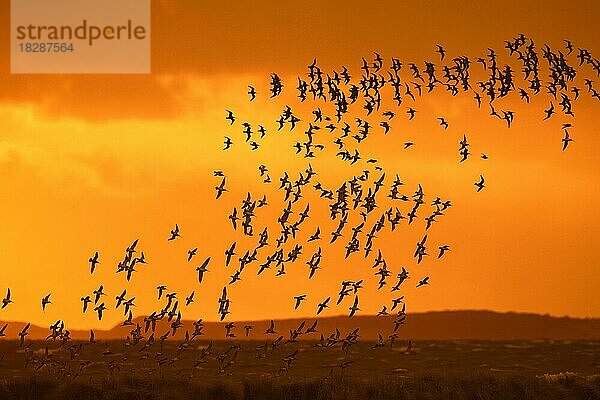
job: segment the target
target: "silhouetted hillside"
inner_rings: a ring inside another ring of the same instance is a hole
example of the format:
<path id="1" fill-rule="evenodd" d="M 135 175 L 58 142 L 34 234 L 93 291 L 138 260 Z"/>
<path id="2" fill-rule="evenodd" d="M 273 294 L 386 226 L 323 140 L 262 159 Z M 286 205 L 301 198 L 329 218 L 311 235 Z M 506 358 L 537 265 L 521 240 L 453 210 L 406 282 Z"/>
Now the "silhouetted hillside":
<path id="1" fill-rule="evenodd" d="M 506 313 L 487 311 L 440 311 L 409 314 L 404 325 L 399 328 L 398 332 L 400 339 L 431 340 L 456 340 L 460 339 L 481 340 L 512 340 L 553 339 L 557 340 L 600 339 L 600 319 L 582 319 L 510 312 Z M 317 333 L 299 336 L 302 340 L 318 340 L 321 333 L 326 337 L 338 328 L 343 335 L 356 328 L 360 328 L 360 336 L 362 340 L 376 340 L 379 332 L 386 337 L 392 333 L 394 317 L 356 316 L 351 318 L 342 316 L 334 317 L 318 318 Z M 291 329 L 297 328 L 303 320 L 299 319 L 275 320 L 276 335 L 264 335 L 270 321 L 236 321 L 234 332 L 237 339 L 263 340 L 267 338 L 274 339 L 281 335 L 287 338 Z M 205 322 L 203 340 L 216 340 L 225 339 L 224 323 L 216 322 Z M 124 339 L 132 328 L 117 326 L 109 330 L 95 330 L 96 339 Z M 11 322 L 6 331 L 7 339 L 18 339 L 17 334 L 25 324 L 21 322 Z M 47 336 L 49 330 L 31 325 L 27 339 L 41 339 Z M 171 328 L 166 319 L 157 324 L 155 336 L 160 336 Z M 186 330 L 193 331 L 192 321 L 184 321 L 184 326 L 177 331 L 176 338 L 183 338 Z M 89 331 L 71 330 L 72 339 L 89 339 Z M 253 325 L 250 335 L 247 339 L 244 332 L 244 325 Z M 143 316 L 133 320 L 144 328 Z M 307 319 L 305 329 L 316 319 Z"/>

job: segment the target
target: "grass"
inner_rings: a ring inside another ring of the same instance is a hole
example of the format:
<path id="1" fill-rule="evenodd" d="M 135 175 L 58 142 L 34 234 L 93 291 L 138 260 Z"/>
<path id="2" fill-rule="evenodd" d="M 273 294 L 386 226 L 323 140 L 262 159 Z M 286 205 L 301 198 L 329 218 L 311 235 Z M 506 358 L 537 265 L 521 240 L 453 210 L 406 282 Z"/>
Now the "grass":
<path id="1" fill-rule="evenodd" d="M 295 380 L 284 378 L 246 380 L 242 382 L 191 382 L 177 378 L 154 379 L 126 378 L 108 379 L 96 384 L 92 384 L 75 380 L 67 382 L 45 378 L 24 378 L 4 380 L 0 386 L 0 398 L 10 400 L 53 400 L 57 399 L 76 400 L 104 399 L 109 400 L 125 399 L 138 400 L 180 399 L 201 400 L 268 400 L 272 399 L 301 400 L 389 400 L 393 399 L 420 400 L 434 399 L 471 400 L 505 399 L 526 400 L 530 399 L 557 400 L 581 399 L 588 400 L 600 399 L 600 377 L 586 377 L 575 374 L 565 379 L 555 379 L 551 377 L 497 376 L 486 373 L 469 375 L 425 375 L 408 378 L 395 377 L 384 379 L 375 377 L 363 379 L 349 378 L 339 375 L 319 379 Z"/>
<path id="2" fill-rule="evenodd" d="M 81 400 L 111 399 L 144 400 L 162 399 L 235 400 L 239 399 L 340 400 L 444 399 L 459 400 L 518 399 L 567 400 L 571 399 L 600 400 L 600 341 L 423 341 L 415 343 L 411 354 L 404 351 L 406 343 L 401 342 L 397 346 L 374 349 L 371 342 L 360 342 L 345 351 L 339 346 L 328 348 L 315 348 L 311 342 L 286 343 L 269 352 L 268 356 L 257 358 L 256 348 L 264 342 L 241 342 L 238 356 L 225 371 L 220 370 L 218 360 L 236 342 L 228 341 L 214 342 L 212 351 L 202 363 L 196 363 L 208 343 L 194 340 L 186 351 L 178 351 L 180 342 L 166 341 L 163 349 L 157 344 L 145 351 L 142 342 L 133 348 L 120 341 L 105 342 L 85 346 L 78 357 L 72 358 L 68 346 L 48 341 L 29 342 L 33 360 L 25 367 L 26 356 L 17 342 L 0 342 L 0 399 Z M 287 370 L 282 370 L 282 360 L 294 353 L 297 358 Z M 169 360 L 159 367 L 157 360 Z M 112 352 L 108 355 L 103 354 L 108 347 Z M 110 366 L 119 365 L 117 371 Z"/>

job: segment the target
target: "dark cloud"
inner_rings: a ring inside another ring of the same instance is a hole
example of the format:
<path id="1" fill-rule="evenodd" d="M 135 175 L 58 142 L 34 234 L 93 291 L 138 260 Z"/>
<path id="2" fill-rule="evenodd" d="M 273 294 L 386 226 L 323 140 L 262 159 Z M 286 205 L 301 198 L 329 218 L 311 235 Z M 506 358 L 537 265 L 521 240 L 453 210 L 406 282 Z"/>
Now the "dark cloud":
<path id="1" fill-rule="evenodd" d="M 488 46 L 501 47 L 504 40 L 522 32 L 537 39 L 540 45 L 546 41 L 560 46 L 563 38 L 570 37 L 577 45 L 594 49 L 598 43 L 594 18 L 600 14 L 600 3 L 585 1 L 548 1 L 541 7 L 535 2 L 508 1 L 483 3 L 478 1 L 451 2 L 438 0 L 424 2 L 368 2 L 355 0 L 318 2 L 298 0 L 278 2 L 264 0 L 223 2 L 188 0 L 153 0 L 152 31 L 152 75 L 10 75 L 9 53 L 9 0 L 0 0 L 0 23 L 4 28 L 0 32 L 0 76 L 0 102 L 35 104 L 51 115 L 70 115 L 93 120 L 112 118 L 170 118 L 178 116 L 180 108 L 176 97 L 158 81 L 161 74 L 195 74 L 203 76 L 257 72 L 266 74 L 271 71 L 298 73 L 316 56 L 326 68 L 345 64 L 356 68 L 361 56 L 377 51 L 386 56 L 397 56 L 404 60 L 421 60 L 425 57 L 437 57 L 433 52 L 435 43 L 443 43 L 451 54 L 481 54 Z"/>

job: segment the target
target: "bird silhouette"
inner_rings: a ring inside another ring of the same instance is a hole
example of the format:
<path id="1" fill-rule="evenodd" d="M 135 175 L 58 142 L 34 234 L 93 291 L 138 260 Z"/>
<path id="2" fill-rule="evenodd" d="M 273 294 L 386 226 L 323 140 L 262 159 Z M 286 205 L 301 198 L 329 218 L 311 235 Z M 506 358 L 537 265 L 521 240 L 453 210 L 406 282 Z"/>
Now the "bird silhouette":
<path id="1" fill-rule="evenodd" d="M 9 304 L 13 302 L 11 298 L 11 291 L 8 287 L 6 296 L 3 298 L 2 303 L 2 309 L 6 308 Z"/>
<path id="2" fill-rule="evenodd" d="M 429 276 L 426 276 L 426 277 L 419 281 L 416 287 L 418 288 L 422 286 L 430 284 L 429 283 Z"/>
<path id="3" fill-rule="evenodd" d="M 318 306 L 317 315 L 321 313 L 324 309 L 329 307 L 328 304 L 329 300 L 330 302 L 330 297 L 327 297 L 324 301 L 318 304 Z"/>
<path id="4" fill-rule="evenodd" d="M 235 121 L 235 116 L 234 116 L 232 111 L 226 109 L 227 115 L 225 119 L 230 121 L 230 125 L 233 125 Z"/>
<path id="5" fill-rule="evenodd" d="M 300 306 L 301 302 L 305 300 L 307 296 L 306 294 L 302 294 L 304 295 L 294 296 L 295 304 L 294 309 L 296 309 Z"/>
<path id="6" fill-rule="evenodd" d="M 170 235 L 171 235 L 168 239 L 168 241 L 170 241 L 174 240 L 179 237 L 181 237 L 179 228 L 178 224 L 175 224 L 175 228 L 170 231 Z"/>
<path id="7" fill-rule="evenodd" d="M 42 298 L 41 302 L 42 310 L 45 311 L 47 305 L 50 304 L 51 304 L 50 298 L 51 294 L 48 294 Z"/>
<path id="8" fill-rule="evenodd" d="M 479 192 L 485 187 L 484 182 L 485 184 L 485 180 L 483 176 L 484 175 L 480 175 L 480 179 L 479 181 L 474 183 L 474 184 L 477 188 L 477 192 Z"/>
<path id="9" fill-rule="evenodd" d="M 256 96 L 256 92 L 254 87 L 252 86 L 248 86 L 248 93 L 250 96 L 250 101 L 251 101 L 255 100 Z"/>
<path id="10" fill-rule="evenodd" d="M 219 199 L 224 192 L 228 190 L 225 187 L 226 179 L 224 176 L 223 178 L 220 185 L 215 187 L 215 188 L 217 192 L 216 199 Z"/>
<path id="11" fill-rule="evenodd" d="M 440 121 L 440 125 L 444 127 L 444 129 L 448 129 L 449 125 L 447 121 L 443 118 L 441 117 L 436 118 Z"/>
<path id="12" fill-rule="evenodd" d="M 565 134 L 564 138 L 562 140 L 563 144 L 562 149 L 562 151 L 565 151 L 567 148 L 569 144 L 569 143 L 575 141 L 571 138 L 570 137 L 568 132 L 566 129 L 564 130 Z"/>
<path id="13" fill-rule="evenodd" d="M 96 265 L 100 263 L 99 260 L 99 253 L 96 251 L 93 257 L 89 258 L 90 268 L 90 273 L 93 273 L 95 269 Z"/>

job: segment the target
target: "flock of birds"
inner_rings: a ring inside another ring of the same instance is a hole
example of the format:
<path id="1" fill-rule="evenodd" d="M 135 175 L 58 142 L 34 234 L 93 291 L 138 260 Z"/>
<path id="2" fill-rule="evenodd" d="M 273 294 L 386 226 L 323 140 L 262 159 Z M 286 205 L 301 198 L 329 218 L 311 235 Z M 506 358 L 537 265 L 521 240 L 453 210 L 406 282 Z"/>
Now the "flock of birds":
<path id="1" fill-rule="evenodd" d="M 277 278 L 286 275 L 286 268 L 299 264 L 307 265 L 307 279 L 317 279 L 324 253 L 344 241 L 345 259 L 361 254 L 367 259 L 372 255 L 377 290 L 397 294 L 389 303 L 383 304 L 376 316 L 389 316 L 394 324 L 388 338 L 381 334 L 373 349 L 394 344 L 407 317 L 404 295 L 398 294 L 411 276 L 404 266 L 395 273 L 389 268 L 378 241 L 385 231 L 394 232 L 402 224 L 410 226 L 421 219 L 423 226 L 422 238 L 415 244 L 414 259 L 418 265 L 435 249 L 435 257 L 441 260 L 451 249 L 449 244 L 428 242 L 429 229 L 445 215 L 453 202 L 434 195 L 428 201 L 422 184 L 408 194 L 402 191 L 404 184 L 397 173 L 393 176 L 375 159 L 359 152 L 360 144 L 379 131 L 385 136 L 393 130 L 392 121 L 403 110 L 409 122 L 419 116 L 416 106 L 420 97 L 447 90 L 454 97 L 462 93 L 473 97 L 474 106 L 489 106 L 490 116 L 504 122 L 509 129 L 517 117 L 517 111 L 499 108 L 500 100 L 514 93 L 527 104 L 533 96 L 550 96 L 549 105 L 540 118 L 544 121 L 561 115 L 573 119 L 575 103 L 583 91 L 574 84 L 577 73 L 572 57 L 581 66 L 588 66 L 600 77 L 600 62 L 586 49 L 577 49 L 566 39 L 564 49 L 553 50 L 547 45 L 538 51 L 532 39 L 520 35 L 505 44 L 509 54 L 519 62 L 522 80 L 511 65 L 500 65 L 496 51 L 488 49 L 487 55 L 473 60 L 463 55 L 447 61 L 443 46 L 436 46 L 440 64 L 425 60 L 423 67 L 411 63 L 406 67 L 398 58 L 391 58 L 388 68 L 378 52 L 370 62 L 363 58 L 360 75 L 354 77 L 346 67 L 326 73 L 313 60 L 305 77 L 298 77 L 295 91 L 300 102 L 320 102 L 307 120 L 286 104 L 273 127 L 273 132 L 286 131 L 290 136 L 303 129 L 292 148 L 296 156 L 309 159 L 328 156 L 327 149 L 334 149 L 335 157 L 348 164 L 362 166 L 362 172 L 348 177 L 337 187 L 329 187 L 318 181 L 318 174 L 310 163 L 296 174 L 285 171 L 268 195 L 278 195 L 283 206 L 275 221 L 266 222 L 262 231 L 257 225 L 259 210 L 270 205 L 266 193 L 255 197 L 249 192 L 240 199 L 226 218 L 232 229 L 247 238 L 256 238 L 256 245 L 242 251 L 235 240 L 224 247 L 224 265 L 215 265 L 214 257 L 201 258 L 196 269 L 199 285 L 212 267 L 230 269 L 230 263 L 238 263 L 215 304 L 215 313 L 224 324 L 224 339 L 236 338 L 236 324 L 229 320 L 234 313 L 228 288 L 240 281 L 250 268 L 258 275 L 272 271 Z M 128 289 L 117 292 L 113 309 L 124 311 L 123 326 L 132 327 L 123 346 L 134 348 L 146 358 L 154 359 L 159 367 L 176 364 L 182 353 L 194 349 L 193 340 L 203 335 L 204 323 L 199 318 L 171 356 L 163 351 L 163 343 L 184 327 L 182 309 L 194 302 L 195 290 L 183 299 L 163 285 L 157 285 L 157 298 L 166 304 L 140 320 L 133 320 L 134 296 L 128 297 Z M 72 342 L 64 321 L 59 320 L 51 326 L 47 340 L 57 341 L 71 356 L 66 362 L 58 361 L 48 349 L 41 356 L 34 352 L 26 338 L 30 324 L 26 324 L 18 334 L 26 365 L 37 371 L 44 368 L 63 376 L 77 376 L 93 362 L 85 357 L 86 346 L 98 343 L 92 329 L 88 344 Z M 279 346 L 295 344 L 300 336 L 316 339 L 315 347 L 330 348 L 338 345 L 346 352 L 360 337 L 358 328 L 343 336 L 339 329 L 329 335 L 318 332 L 316 319 L 290 331 L 288 340 L 278 333 L 272 319 L 264 333 L 275 337 L 257 348 L 257 358 L 271 357 Z M 272 133 L 267 124 L 252 126 L 231 110 L 226 110 L 225 117 L 229 130 L 239 129 L 239 141 L 232 133 L 225 137 L 222 150 L 226 152 L 241 141 L 253 151 L 261 149 L 261 140 Z M 347 301 L 348 317 L 361 312 L 359 294 L 369 277 L 356 280 L 342 280 L 338 294 L 314 300 L 314 314 L 319 315 L 326 309 Z M 218 373 L 229 373 L 241 345 L 237 342 L 224 352 L 214 355 L 212 344 L 198 350 L 194 368 L 198 368 L 210 358 L 216 360 Z M 126 249 L 116 269 L 129 283 L 138 267 L 148 262 L 136 239 Z M 83 314 L 93 309 L 100 321 L 108 310 L 105 288 L 101 285 L 91 293 L 81 297 Z M 304 200 L 309 197 L 326 206 L 331 221 L 316 221 L 316 227 L 308 232 L 305 227 L 316 204 Z M 218 180 L 214 190 L 218 202 L 229 197 L 228 178 L 221 169 L 213 173 Z M 272 73 L 267 96 L 274 101 L 289 87 L 280 76 Z M 125 356 L 115 359 L 109 344 L 105 343 L 106 366 L 111 373 L 123 368 Z M 466 162 L 472 154 L 467 135 L 459 141 L 459 162 Z M 280 373 L 288 372 L 299 354 L 297 349 L 281 359 Z M 566 150 L 573 141 L 570 135 L 571 122 L 562 124 L 562 151 Z M 294 310 L 304 307 L 310 297 L 309 293 L 299 293 L 290 299 Z M 269 186 L 274 182 L 266 165 L 259 165 L 259 182 Z M 99 251 L 88 258 L 91 275 L 101 264 Z M 592 80 L 584 79 L 587 92 L 593 99 L 600 100 Z M 165 240 L 172 241 L 182 238 L 180 226 L 176 223 Z M 419 288 L 430 285 L 430 275 L 418 276 L 414 287 Z M 481 174 L 474 184 L 477 193 L 486 188 L 485 175 Z M 197 246 L 186 253 L 189 264 L 200 258 Z M 9 288 L 1 304 L 3 310 L 14 301 Z M 52 305 L 50 293 L 41 298 L 42 311 Z M 447 131 L 452 121 L 438 115 L 439 126 Z M 252 86 L 248 86 L 249 102 L 262 94 Z M 168 323 L 168 329 L 156 338 L 159 323 Z M 254 326 L 244 325 L 243 336 L 251 337 Z M 390 98 L 394 106 L 382 110 L 386 98 Z M 345 358 L 339 366 L 343 370 L 353 362 Z M 543 59 L 547 65 L 547 77 L 539 65 Z M 475 82 L 471 73 L 486 76 Z M 364 115 L 357 118 L 361 111 L 351 110 L 361 105 Z M 404 142 L 404 150 L 416 144 Z M 5 335 L 6 325 L 0 329 L 0 337 Z M 487 160 L 489 155 L 482 153 L 480 159 Z M 400 75 L 408 68 L 408 78 Z M 388 281 L 393 275 L 396 280 L 391 285 Z M 156 339 L 161 343 L 158 349 L 154 346 Z M 79 360 L 79 368 L 72 367 Z"/>

